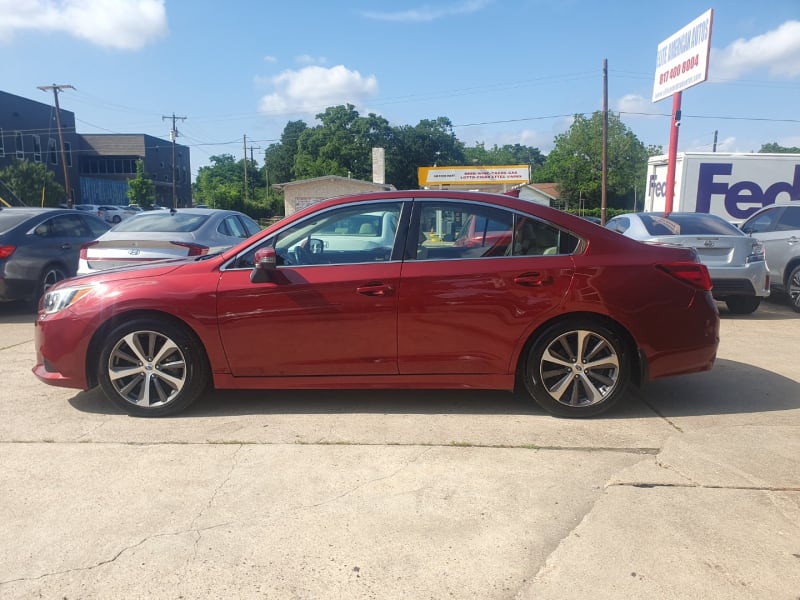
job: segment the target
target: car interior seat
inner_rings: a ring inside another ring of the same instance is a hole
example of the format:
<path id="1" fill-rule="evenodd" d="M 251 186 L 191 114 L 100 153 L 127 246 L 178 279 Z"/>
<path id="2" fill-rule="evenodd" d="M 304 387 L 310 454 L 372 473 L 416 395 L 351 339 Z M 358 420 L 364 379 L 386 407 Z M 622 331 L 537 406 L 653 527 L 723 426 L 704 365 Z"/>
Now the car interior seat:
<path id="1" fill-rule="evenodd" d="M 362 223 L 359 229 L 359 235 L 376 235 L 377 232 L 375 226 L 371 223 Z"/>

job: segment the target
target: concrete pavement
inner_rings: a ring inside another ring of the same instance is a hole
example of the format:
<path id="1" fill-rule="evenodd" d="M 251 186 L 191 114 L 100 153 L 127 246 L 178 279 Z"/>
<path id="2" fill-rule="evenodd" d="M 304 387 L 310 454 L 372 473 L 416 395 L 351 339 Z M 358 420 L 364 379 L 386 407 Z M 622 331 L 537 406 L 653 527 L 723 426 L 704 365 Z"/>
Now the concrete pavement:
<path id="1" fill-rule="evenodd" d="M 800 366 L 792 352 L 797 342 L 797 316 L 781 303 L 769 302 L 748 318 L 723 314 L 720 359 L 713 372 L 656 382 L 607 417 L 586 421 L 556 420 L 517 396 L 492 392 L 212 392 L 178 418 L 137 420 L 118 413 L 97 391 L 81 393 L 44 386 L 29 373 L 33 360 L 31 314 L 0 304 L 0 570 L 0 598 L 553 598 L 800 598 Z"/>

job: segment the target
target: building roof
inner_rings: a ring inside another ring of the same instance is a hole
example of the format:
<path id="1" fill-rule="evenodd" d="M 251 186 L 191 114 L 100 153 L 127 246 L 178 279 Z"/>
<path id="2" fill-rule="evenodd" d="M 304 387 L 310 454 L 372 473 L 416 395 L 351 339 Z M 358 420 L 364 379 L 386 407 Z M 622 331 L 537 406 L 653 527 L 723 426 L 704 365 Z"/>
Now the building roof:
<path id="1" fill-rule="evenodd" d="M 373 188 L 378 188 L 385 191 L 395 190 L 394 186 L 390 184 L 382 184 L 350 178 L 334 175 L 328 175 L 319 177 L 288 182 L 272 185 L 275 189 L 283 190 L 287 187 L 291 187 L 295 186 L 324 181 L 341 181 L 364 185 Z"/>
<path id="2" fill-rule="evenodd" d="M 560 199 L 560 195 L 557 183 L 530 183 L 526 187 L 532 188 L 549 197 L 554 200 Z"/>

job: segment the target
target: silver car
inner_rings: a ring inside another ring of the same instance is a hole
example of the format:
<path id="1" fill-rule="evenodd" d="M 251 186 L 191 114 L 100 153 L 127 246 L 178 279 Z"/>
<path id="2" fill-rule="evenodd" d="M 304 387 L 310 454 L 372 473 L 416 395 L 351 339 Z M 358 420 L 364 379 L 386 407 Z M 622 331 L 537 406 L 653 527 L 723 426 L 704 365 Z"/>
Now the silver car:
<path id="1" fill-rule="evenodd" d="M 123 221 L 95 240 L 81 246 L 78 274 L 85 274 L 117 267 L 137 265 L 156 260 L 172 259 L 218 253 L 227 249 L 261 230 L 258 224 L 248 216 L 236 211 L 226 210 L 185 208 L 174 210 L 158 210 L 141 212 Z"/>
<path id="2" fill-rule="evenodd" d="M 752 215 L 741 227 L 742 231 L 764 244 L 767 256 L 767 264 L 773 287 L 788 294 L 793 311 L 800 312 L 800 203 L 788 204 L 777 204 L 764 207 Z"/>
<path id="3" fill-rule="evenodd" d="M 703 264 L 708 268 L 713 284 L 712 293 L 715 299 L 724 301 L 731 312 L 738 314 L 750 314 L 758 308 L 762 297 L 768 296 L 770 292 L 770 281 L 765 260 L 764 247 L 760 241 L 747 236 L 734 226 L 716 215 L 686 212 L 682 213 L 672 213 L 667 217 L 658 213 L 633 213 L 617 216 L 607 222 L 606 227 L 629 237 L 645 242 L 675 245 L 694 248 Z"/>

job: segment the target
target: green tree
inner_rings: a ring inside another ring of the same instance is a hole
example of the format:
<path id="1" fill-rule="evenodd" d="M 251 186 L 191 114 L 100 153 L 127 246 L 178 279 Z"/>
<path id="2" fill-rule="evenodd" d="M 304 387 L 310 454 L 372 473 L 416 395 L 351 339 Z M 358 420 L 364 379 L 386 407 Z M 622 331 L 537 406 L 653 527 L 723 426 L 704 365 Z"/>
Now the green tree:
<path id="1" fill-rule="evenodd" d="M 21 201 L 30 206 L 36 206 L 57 207 L 66 201 L 64 187 L 56 181 L 54 173 L 43 164 L 24 160 L 20 160 L 0 171 L 0 179 Z"/>
<path id="2" fill-rule="evenodd" d="M 582 115 L 575 115 L 573 123 L 568 131 L 556 136 L 554 148 L 548 155 L 544 166 L 536 175 L 535 180 L 557 182 L 562 200 L 573 207 L 580 202 L 587 208 L 599 207 L 601 202 L 602 168 L 602 135 L 603 113 L 598 111 L 588 118 Z M 608 147 L 607 192 L 608 206 L 625 207 L 632 206 L 635 195 L 634 189 L 644 184 L 648 156 L 657 148 L 647 148 L 621 121 L 618 115 L 608 113 Z"/>
<path id="3" fill-rule="evenodd" d="M 392 138 L 392 129 L 386 119 L 371 113 L 366 117 L 361 117 L 351 103 L 344 106 L 328 107 L 324 113 L 316 115 L 322 124 L 303 131 L 298 139 L 294 165 L 294 174 L 297 179 L 317 177 L 327 175 L 336 175 L 371 181 L 372 175 L 372 147 L 387 147 Z"/>
<path id="4" fill-rule="evenodd" d="M 301 120 L 288 122 L 283 131 L 279 143 L 271 144 L 265 152 L 264 178 L 270 184 L 283 183 L 295 180 L 294 165 L 295 159 L 298 149 L 298 141 L 301 135 L 309 127 Z"/>
<path id="5" fill-rule="evenodd" d="M 419 187 L 418 178 L 418 168 L 422 166 L 434 166 L 463 165 L 465 161 L 465 152 L 463 143 L 458 140 L 454 133 L 451 121 L 445 117 L 439 117 L 434 120 L 422 120 L 415 126 L 402 126 L 395 128 L 392 143 L 386 146 L 387 182 L 392 183 L 398 189 L 415 189 Z"/>
<path id="6" fill-rule="evenodd" d="M 758 152 L 761 153 L 800 153 L 800 147 L 785 147 L 773 142 L 774 143 L 763 144 Z"/>
<path id="7" fill-rule="evenodd" d="M 254 160 L 237 161 L 233 155 L 224 154 L 210 157 L 211 164 L 200 168 L 193 187 L 193 195 L 198 202 L 212 207 L 242 211 L 253 217 L 269 217 L 283 212 L 282 198 L 276 199 L 276 192 L 267 193 L 265 177 L 266 171 L 258 167 Z M 245 198 L 244 170 L 246 165 L 247 171 L 247 193 Z"/>
<path id="8" fill-rule="evenodd" d="M 130 203 L 138 205 L 145 210 L 151 208 L 155 201 L 155 186 L 152 180 L 145 174 L 143 160 L 138 160 L 136 164 L 136 176 L 128 181 L 128 190 L 127 194 Z"/>

